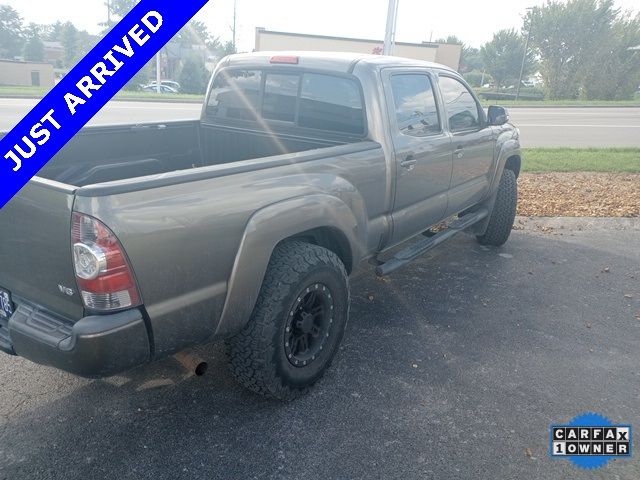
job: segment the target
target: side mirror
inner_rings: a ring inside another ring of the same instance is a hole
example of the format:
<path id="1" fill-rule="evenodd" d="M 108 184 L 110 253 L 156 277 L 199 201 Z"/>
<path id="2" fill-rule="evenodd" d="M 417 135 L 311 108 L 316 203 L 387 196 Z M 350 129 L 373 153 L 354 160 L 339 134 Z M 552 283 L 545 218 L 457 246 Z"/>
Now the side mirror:
<path id="1" fill-rule="evenodd" d="M 503 125 L 509 121 L 509 116 L 508 111 L 504 107 L 496 106 L 488 106 L 488 118 L 490 125 L 496 126 Z"/>

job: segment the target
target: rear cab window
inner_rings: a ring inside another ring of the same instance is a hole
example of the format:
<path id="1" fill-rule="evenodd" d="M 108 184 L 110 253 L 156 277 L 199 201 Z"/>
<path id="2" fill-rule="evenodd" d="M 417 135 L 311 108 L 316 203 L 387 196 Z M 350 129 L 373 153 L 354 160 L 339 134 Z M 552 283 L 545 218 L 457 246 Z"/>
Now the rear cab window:
<path id="1" fill-rule="evenodd" d="M 261 96 L 262 72 L 258 70 L 230 70 L 221 72 L 215 79 L 210 98 L 207 107 L 207 115 L 214 117 L 228 119 L 251 120 L 257 120 L 260 106 Z"/>
<path id="2" fill-rule="evenodd" d="M 299 75 L 288 75 L 267 73 L 264 88 L 264 94 L 262 106 L 262 117 L 265 119 L 277 120 L 287 122 L 293 122 L 295 121 L 300 81 Z"/>
<path id="3" fill-rule="evenodd" d="M 362 137 L 366 135 L 365 111 L 362 91 L 358 80 L 352 77 L 335 75 L 328 73 L 258 70 L 227 69 L 220 72 L 215 79 L 207 104 L 206 113 L 208 117 L 218 120 L 245 120 L 257 122 L 263 121 L 277 125 L 324 131 L 344 135 Z"/>
<path id="4" fill-rule="evenodd" d="M 298 122 L 300 126 L 310 128 L 334 131 L 341 131 L 353 134 L 364 134 L 365 130 L 364 121 L 364 111 L 360 89 L 354 80 L 322 74 L 303 74 L 299 116 Z"/>

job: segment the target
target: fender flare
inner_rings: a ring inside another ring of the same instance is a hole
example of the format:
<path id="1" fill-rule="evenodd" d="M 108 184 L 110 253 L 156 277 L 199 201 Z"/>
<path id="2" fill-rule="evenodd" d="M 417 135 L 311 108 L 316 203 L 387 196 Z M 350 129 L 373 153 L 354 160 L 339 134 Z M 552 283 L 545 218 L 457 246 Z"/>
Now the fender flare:
<path id="1" fill-rule="evenodd" d="M 298 234 L 315 228 L 328 227 L 335 229 L 342 233 L 348 241 L 354 265 L 363 257 L 363 243 L 362 236 L 365 231 L 364 216 L 358 221 L 351 208 L 339 198 L 324 194 L 314 194 L 290 199 L 270 205 L 256 212 L 248 221 L 236 255 L 228 285 L 226 298 L 221 317 L 216 332 L 216 336 L 227 336 L 236 333 L 245 326 L 255 305 L 274 248 L 282 241 Z"/>
<path id="2" fill-rule="evenodd" d="M 494 174 L 487 198 L 480 204 L 490 212 L 493 210 L 497 195 L 499 183 L 508 160 L 510 158 L 514 156 L 521 158 L 521 149 L 518 139 L 510 139 L 501 144 Z M 474 225 L 469 231 L 476 235 L 483 235 L 488 227 L 491 215 L 488 215 L 484 220 Z"/>
<path id="3" fill-rule="evenodd" d="M 492 197 L 496 193 L 503 171 L 509 158 L 516 156 L 521 158 L 521 148 L 518 139 L 511 139 L 502 143 L 499 153 L 494 177 L 492 182 L 490 191 L 492 192 Z M 518 175 L 519 171 L 515 173 Z"/>

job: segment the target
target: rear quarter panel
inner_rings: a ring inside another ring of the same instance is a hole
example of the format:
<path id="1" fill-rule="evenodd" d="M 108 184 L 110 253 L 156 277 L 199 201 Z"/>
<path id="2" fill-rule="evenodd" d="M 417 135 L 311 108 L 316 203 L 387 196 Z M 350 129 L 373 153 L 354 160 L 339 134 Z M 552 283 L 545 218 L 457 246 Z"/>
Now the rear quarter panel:
<path id="1" fill-rule="evenodd" d="M 259 250 L 241 253 L 255 259 L 255 270 L 249 292 L 261 284 L 274 239 L 281 240 L 297 230 L 302 232 L 309 225 L 308 216 L 315 213 L 299 209 L 287 210 L 288 222 L 286 229 L 281 223 L 272 227 L 282 231 L 264 231 L 246 232 L 252 217 L 261 210 L 291 199 L 322 195 L 339 200 L 352 213 L 354 220 L 350 235 L 359 256 L 376 249 L 388 227 L 386 223 L 387 198 L 384 192 L 387 179 L 385 155 L 379 145 L 368 141 L 369 147 L 363 151 L 332 156 L 333 148 L 326 149 L 326 157 L 309 161 L 306 157 L 319 153 L 295 154 L 283 157 L 291 160 L 277 167 L 266 168 L 256 161 L 256 169 L 241 173 L 154 187 L 155 178 L 131 191 L 130 185 L 118 194 L 118 182 L 105 186 L 106 190 L 100 195 L 83 196 L 83 190 L 78 191 L 75 209 L 100 219 L 116 233 L 131 261 L 152 326 L 156 355 L 165 355 L 204 341 L 216 334 L 229 287 L 229 283 L 242 240 L 249 234 L 259 239 L 264 237 L 264 242 L 254 242 Z M 245 299 L 249 307 L 232 313 L 232 328 L 225 329 L 226 335 L 244 326 L 255 300 L 252 294 Z M 234 164 L 197 169 L 205 177 L 213 172 L 233 168 Z M 316 215 L 320 223 L 335 213 L 333 209 L 325 207 L 326 216 Z"/>

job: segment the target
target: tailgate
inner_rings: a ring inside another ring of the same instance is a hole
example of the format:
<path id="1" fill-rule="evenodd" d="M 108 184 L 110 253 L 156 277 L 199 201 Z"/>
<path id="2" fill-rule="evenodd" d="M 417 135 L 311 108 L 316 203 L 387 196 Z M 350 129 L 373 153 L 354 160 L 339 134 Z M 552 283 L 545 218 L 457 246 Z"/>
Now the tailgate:
<path id="1" fill-rule="evenodd" d="M 35 177 L 6 205 L 0 211 L 0 287 L 9 291 L 16 307 L 25 299 L 59 314 L 75 320 L 83 316 L 83 306 L 77 291 L 72 260 L 71 237 L 71 221 L 75 187 Z M 73 295 L 64 294 L 65 287 L 73 290 Z"/>

